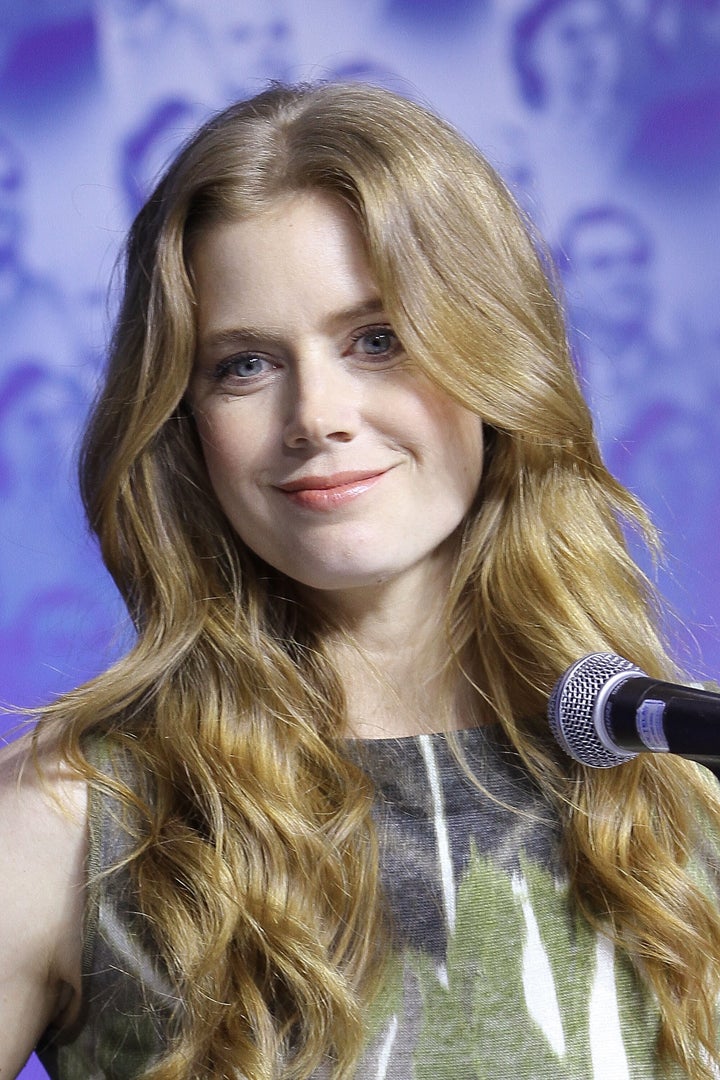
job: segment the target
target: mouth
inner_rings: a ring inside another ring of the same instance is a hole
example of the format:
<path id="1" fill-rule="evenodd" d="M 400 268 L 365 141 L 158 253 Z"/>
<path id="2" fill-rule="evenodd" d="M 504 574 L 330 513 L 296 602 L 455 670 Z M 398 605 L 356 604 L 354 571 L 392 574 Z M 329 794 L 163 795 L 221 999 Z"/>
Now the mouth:
<path id="1" fill-rule="evenodd" d="M 346 504 L 356 499 L 379 483 L 388 470 L 384 469 L 380 471 L 351 471 L 325 475 L 312 475 L 303 477 L 278 485 L 278 489 L 297 505 L 308 509 L 319 510 L 329 510 Z"/>
<path id="2" fill-rule="evenodd" d="M 309 475 L 278 485 L 281 490 L 290 493 L 305 490 L 328 490 L 366 481 L 381 476 L 386 470 L 373 470 L 369 471 L 348 471 L 325 475 Z"/>

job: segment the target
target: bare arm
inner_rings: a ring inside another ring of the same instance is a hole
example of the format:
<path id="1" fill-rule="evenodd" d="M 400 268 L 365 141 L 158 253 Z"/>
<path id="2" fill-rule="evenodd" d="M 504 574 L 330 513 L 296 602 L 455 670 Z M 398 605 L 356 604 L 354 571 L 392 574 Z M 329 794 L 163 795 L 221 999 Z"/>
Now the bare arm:
<path id="1" fill-rule="evenodd" d="M 46 790 L 42 788 L 32 761 L 27 761 L 21 775 L 20 766 L 27 749 L 27 739 L 0 752 L 0 1080 L 9 1080 L 20 1071 L 48 1023 L 71 1024 L 80 1006 L 81 940 L 84 899 L 84 873 L 86 838 L 86 784 L 72 777 L 67 770 L 46 754 Z M 49 790 L 59 796 L 62 806 L 52 799 Z"/>

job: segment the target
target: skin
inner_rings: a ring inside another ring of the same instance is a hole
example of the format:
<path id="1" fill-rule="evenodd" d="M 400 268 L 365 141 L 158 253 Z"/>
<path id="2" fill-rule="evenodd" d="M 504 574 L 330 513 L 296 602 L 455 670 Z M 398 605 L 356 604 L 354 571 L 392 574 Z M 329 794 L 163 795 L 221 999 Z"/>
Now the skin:
<path id="1" fill-rule="evenodd" d="M 80 1007 L 81 932 L 84 901 L 84 868 L 86 849 L 86 785 L 72 777 L 65 767 L 58 765 L 51 748 L 45 749 L 46 783 L 42 788 L 30 762 L 20 771 L 26 742 L 23 738 L 0 753 L 0 881 L 2 885 L 2 917 L 0 921 L 0 1078 L 14 1077 L 20 1071 L 45 1028 L 51 1022 L 62 1028 L 73 1023 Z"/>
<path id="2" fill-rule="evenodd" d="M 210 229 L 195 245 L 192 261 L 198 312 L 198 357 L 189 395 L 212 486 L 229 521 L 249 548 L 302 586 L 309 601 L 350 632 L 331 643 L 346 687 L 364 687 L 359 701 L 348 691 L 351 729 L 362 736 L 408 734 L 425 728 L 425 713 L 438 717 L 439 672 L 447 658 L 438 630 L 455 556 L 458 531 L 477 493 L 483 457 L 481 420 L 440 391 L 412 364 L 392 330 L 372 277 L 362 240 L 349 210 L 331 195 L 315 191 L 285 198 L 264 214 Z M 442 726 L 465 726 L 457 716 L 445 716 Z M 422 690 L 408 698 L 407 684 Z"/>

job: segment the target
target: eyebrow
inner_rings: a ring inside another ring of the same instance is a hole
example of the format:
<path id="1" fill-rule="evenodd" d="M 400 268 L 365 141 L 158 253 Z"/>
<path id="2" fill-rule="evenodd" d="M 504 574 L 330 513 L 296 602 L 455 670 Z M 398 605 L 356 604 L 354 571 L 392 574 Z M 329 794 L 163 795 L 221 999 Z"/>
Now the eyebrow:
<path id="1" fill-rule="evenodd" d="M 357 318 L 362 318 L 383 313 L 385 309 L 382 300 L 379 296 L 372 296 L 358 304 L 346 308 L 334 313 L 329 317 L 328 322 L 331 325 L 335 325 L 350 322 Z"/>
<path id="2" fill-rule="evenodd" d="M 276 328 L 267 326 L 261 327 L 250 325 L 244 325 L 211 332 L 198 343 L 198 350 L 209 350 L 222 347 L 234 347 L 243 342 L 263 341 L 272 344 L 282 344 L 286 337 Z M 331 313 L 325 321 L 329 329 L 333 330 L 354 320 L 382 314 L 385 309 L 380 296 L 372 296 L 362 302 Z"/>

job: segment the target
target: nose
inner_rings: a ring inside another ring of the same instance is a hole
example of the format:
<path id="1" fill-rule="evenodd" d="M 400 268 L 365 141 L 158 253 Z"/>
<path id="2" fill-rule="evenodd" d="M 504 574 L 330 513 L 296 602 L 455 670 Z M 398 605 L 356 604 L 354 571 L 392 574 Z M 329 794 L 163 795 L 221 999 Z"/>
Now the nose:
<path id="1" fill-rule="evenodd" d="M 357 386 L 336 357 L 320 361 L 316 360 L 300 363 L 288 385 L 287 413 L 284 432 L 284 441 L 287 446 L 294 449 L 315 448 L 330 442 L 349 442 L 356 436 L 359 424 Z"/>

